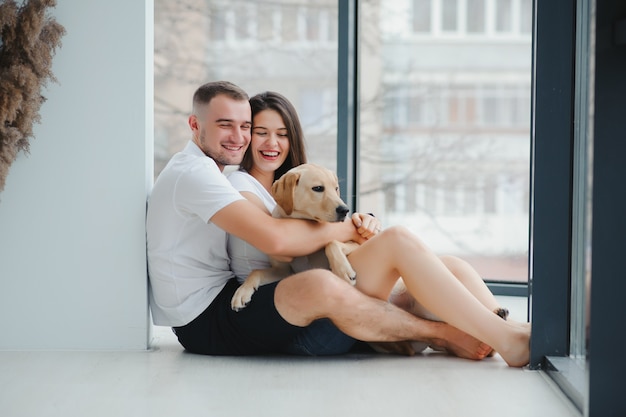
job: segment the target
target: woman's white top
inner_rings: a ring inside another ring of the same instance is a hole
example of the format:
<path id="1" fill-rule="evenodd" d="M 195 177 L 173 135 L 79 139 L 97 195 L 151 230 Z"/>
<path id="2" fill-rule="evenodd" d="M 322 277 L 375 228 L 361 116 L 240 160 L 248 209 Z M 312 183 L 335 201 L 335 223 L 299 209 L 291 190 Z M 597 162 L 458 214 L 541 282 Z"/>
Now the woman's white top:
<path id="1" fill-rule="evenodd" d="M 231 269 L 237 277 L 240 282 L 243 282 L 253 269 L 263 269 L 271 266 L 268 256 L 253 246 L 241 239 L 229 234 L 227 238 L 227 248 L 231 264 Z M 251 175 L 244 171 L 239 170 L 233 172 L 228 175 L 228 179 L 236 190 L 240 192 L 249 192 L 258 196 L 262 201 L 269 213 L 273 211 L 276 205 L 275 201 L 268 191 Z"/>

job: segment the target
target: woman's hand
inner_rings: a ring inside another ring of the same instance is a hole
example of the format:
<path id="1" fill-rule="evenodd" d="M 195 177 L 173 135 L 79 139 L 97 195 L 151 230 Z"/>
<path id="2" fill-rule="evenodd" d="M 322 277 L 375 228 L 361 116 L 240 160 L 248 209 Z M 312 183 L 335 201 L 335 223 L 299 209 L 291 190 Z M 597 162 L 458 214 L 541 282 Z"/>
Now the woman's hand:
<path id="1" fill-rule="evenodd" d="M 354 225 L 357 229 L 360 236 L 367 240 L 379 233 L 382 229 L 382 225 L 378 219 L 372 215 L 364 213 L 354 213 L 352 216 L 352 220 Z"/>

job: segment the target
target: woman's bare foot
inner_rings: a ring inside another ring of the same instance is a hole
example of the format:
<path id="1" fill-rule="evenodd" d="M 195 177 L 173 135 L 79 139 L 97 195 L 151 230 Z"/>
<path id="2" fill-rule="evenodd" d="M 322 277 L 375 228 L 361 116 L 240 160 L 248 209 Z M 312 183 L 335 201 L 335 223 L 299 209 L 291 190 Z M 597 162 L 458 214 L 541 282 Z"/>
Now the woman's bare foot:
<path id="1" fill-rule="evenodd" d="M 517 323 L 512 326 L 511 338 L 506 346 L 498 351 L 498 352 L 508 365 L 512 367 L 521 367 L 526 365 L 529 363 L 530 355 L 530 323 Z"/>
<path id="2" fill-rule="evenodd" d="M 531 328 L 531 323 L 527 322 L 522 322 L 511 320 L 509 320 L 509 323 L 521 328 L 529 332 L 530 332 Z"/>
<path id="3" fill-rule="evenodd" d="M 508 309 L 503 307 L 497 307 L 493 312 L 501 318 L 506 321 L 508 319 L 509 315 L 510 314 Z M 491 350 L 493 351 L 488 355 L 488 357 L 492 357 L 496 354 L 495 350 Z"/>

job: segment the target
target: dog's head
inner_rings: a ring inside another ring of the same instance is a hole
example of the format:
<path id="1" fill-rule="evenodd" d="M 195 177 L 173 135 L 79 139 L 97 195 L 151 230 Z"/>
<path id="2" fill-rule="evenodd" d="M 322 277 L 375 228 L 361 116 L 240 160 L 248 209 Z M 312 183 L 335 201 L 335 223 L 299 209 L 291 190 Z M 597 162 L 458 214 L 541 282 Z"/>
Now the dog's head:
<path id="1" fill-rule="evenodd" d="M 274 183 L 271 190 L 281 217 L 288 217 L 332 222 L 343 221 L 350 210 L 339 196 L 338 178 L 333 172 L 323 167 L 312 164 L 302 164 L 290 170 Z"/>

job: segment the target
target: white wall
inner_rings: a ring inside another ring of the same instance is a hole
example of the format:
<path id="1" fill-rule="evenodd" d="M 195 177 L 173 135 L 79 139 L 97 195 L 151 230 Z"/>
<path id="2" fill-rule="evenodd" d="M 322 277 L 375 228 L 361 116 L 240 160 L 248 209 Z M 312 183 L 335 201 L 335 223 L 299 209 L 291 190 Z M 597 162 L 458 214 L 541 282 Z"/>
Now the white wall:
<path id="1" fill-rule="evenodd" d="M 152 60 L 153 34 L 152 1 L 102 0 L 61 0 L 51 12 L 67 32 L 54 58 L 53 71 L 60 84 L 50 83 L 44 94 L 47 99 L 41 110 L 42 122 L 36 126 L 30 155 L 20 155 L 12 167 L 4 190 L 0 195 L 0 349 L 146 349 L 149 330 L 145 249 L 145 199 L 152 182 L 153 100 Z"/>

